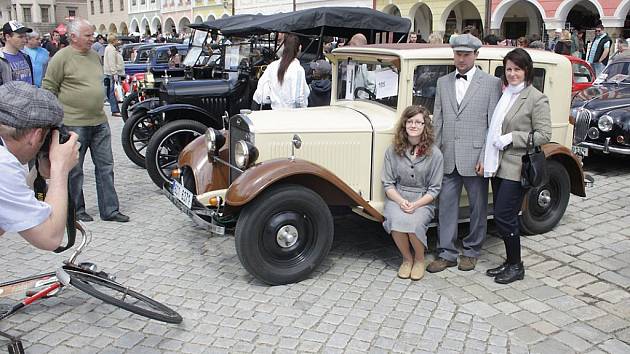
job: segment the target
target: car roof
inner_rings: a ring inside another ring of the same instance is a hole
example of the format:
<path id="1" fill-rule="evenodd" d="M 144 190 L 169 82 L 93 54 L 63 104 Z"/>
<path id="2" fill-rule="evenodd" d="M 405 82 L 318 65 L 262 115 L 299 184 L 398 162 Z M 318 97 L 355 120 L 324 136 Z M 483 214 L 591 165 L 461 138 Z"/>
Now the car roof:
<path id="1" fill-rule="evenodd" d="M 345 46 L 334 50 L 332 54 L 342 54 L 363 53 L 398 56 L 402 59 L 420 59 L 429 58 L 434 59 L 438 58 L 453 59 L 453 52 L 451 47 L 447 44 L 436 45 L 432 44 L 402 43 L 395 44 L 377 44 L 360 47 L 349 47 Z M 570 64 L 569 60 L 563 56 L 548 51 L 537 49 L 523 48 L 531 55 L 533 62 L 555 64 Z M 478 60 L 503 60 L 504 56 L 516 47 L 497 46 L 490 45 L 482 46 L 479 50 Z"/>
<path id="2" fill-rule="evenodd" d="M 146 43 L 148 44 L 143 44 L 137 48 L 140 50 L 141 49 L 148 49 L 165 45 L 164 43 Z"/>
<path id="3" fill-rule="evenodd" d="M 179 50 L 178 51 L 185 49 L 188 49 L 189 45 L 187 44 L 183 44 L 167 43 L 163 44 L 165 45 L 160 46 L 157 48 L 154 49 L 157 51 L 161 51 L 170 50 L 171 47 L 175 47 Z"/>

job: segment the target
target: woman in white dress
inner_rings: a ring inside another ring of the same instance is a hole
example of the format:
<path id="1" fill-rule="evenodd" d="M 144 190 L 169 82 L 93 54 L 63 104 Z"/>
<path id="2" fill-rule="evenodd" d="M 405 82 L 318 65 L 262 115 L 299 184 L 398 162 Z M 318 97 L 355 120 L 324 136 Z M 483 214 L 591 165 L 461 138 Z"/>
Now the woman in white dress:
<path id="1" fill-rule="evenodd" d="M 397 125 L 393 143 L 386 151 L 382 176 L 382 180 L 387 198 L 384 210 L 385 220 L 383 224 L 386 231 L 391 234 L 402 256 L 403 260 L 398 272 L 398 277 L 406 279 L 419 280 L 424 276 L 424 252 L 427 246 L 426 232 L 435 212 L 434 202 L 440 191 L 443 175 L 443 157 L 440 149 L 434 146 L 434 136 L 429 112 L 424 106 L 408 106 L 404 111 Z"/>

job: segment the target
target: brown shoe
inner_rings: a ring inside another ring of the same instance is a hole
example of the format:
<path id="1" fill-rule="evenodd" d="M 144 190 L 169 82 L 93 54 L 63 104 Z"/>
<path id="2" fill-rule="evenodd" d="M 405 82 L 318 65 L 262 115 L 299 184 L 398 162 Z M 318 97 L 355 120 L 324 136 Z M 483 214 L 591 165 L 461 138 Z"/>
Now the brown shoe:
<path id="1" fill-rule="evenodd" d="M 458 269 L 464 271 L 469 271 L 474 270 L 477 262 L 477 258 L 465 256 L 460 256 Z"/>
<path id="2" fill-rule="evenodd" d="M 457 265 L 457 261 L 451 261 L 441 258 L 437 258 L 437 259 L 430 263 L 426 270 L 431 273 L 441 272 L 442 271 L 449 267 L 453 267 Z"/>
<path id="3" fill-rule="evenodd" d="M 408 279 L 410 276 L 412 268 L 412 263 L 410 262 L 403 262 L 400 267 L 398 273 L 398 277 L 404 279 Z"/>
<path id="4" fill-rule="evenodd" d="M 425 274 L 425 269 L 424 262 L 422 261 L 414 261 L 413 267 L 412 267 L 410 275 L 410 279 L 416 281 L 422 279 Z"/>

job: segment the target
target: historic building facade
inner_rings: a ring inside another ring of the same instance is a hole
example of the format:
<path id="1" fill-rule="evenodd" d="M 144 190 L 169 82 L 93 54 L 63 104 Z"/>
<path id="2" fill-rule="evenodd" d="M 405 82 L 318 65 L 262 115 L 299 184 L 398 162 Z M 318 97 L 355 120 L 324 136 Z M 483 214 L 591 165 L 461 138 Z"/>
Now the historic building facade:
<path id="1" fill-rule="evenodd" d="M 17 20 L 21 22 L 25 25 L 42 33 L 49 32 L 59 24 L 76 17 L 87 18 L 87 11 L 86 0 L 67 0 L 63 1 L 55 0 L 0 0 L 0 18 L 3 24 L 10 20 Z"/>
<path id="2" fill-rule="evenodd" d="M 88 0 L 87 18 L 93 25 L 98 33 L 103 34 L 109 34 L 109 33 L 126 35 L 129 33 L 128 18 L 128 0 Z"/>

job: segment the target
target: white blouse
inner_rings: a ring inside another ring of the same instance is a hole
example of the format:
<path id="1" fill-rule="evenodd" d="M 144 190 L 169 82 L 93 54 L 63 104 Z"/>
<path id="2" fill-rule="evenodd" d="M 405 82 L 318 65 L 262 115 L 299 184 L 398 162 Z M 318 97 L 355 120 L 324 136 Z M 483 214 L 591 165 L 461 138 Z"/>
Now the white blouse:
<path id="1" fill-rule="evenodd" d="M 253 98 L 258 104 L 270 104 L 272 109 L 289 108 L 300 108 L 307 107 L 310 90 L 307 84 L 304 70 L 297 59 L 294 59 L 285 72 L 283 83 L 279 83 L 277 75 L 280 63 L 279 59 L 268 65 L 265 71 L 259 81 L 255 92 Z"/>

